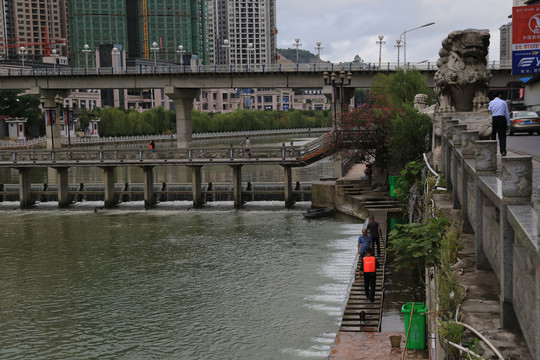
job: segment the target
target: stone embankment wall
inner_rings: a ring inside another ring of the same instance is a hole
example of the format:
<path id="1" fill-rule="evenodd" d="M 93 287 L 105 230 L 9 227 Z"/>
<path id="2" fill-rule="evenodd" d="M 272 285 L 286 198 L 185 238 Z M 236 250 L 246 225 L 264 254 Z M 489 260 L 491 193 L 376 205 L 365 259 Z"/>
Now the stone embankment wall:
<path id="1" fill-rule="evenodd" d="M 497 156 L 497 141 L 479 140 L 479 130 L 467 130 L 467 126 L 449 116 L 441 119 L 441 167 L 454 200 L 454 208 L 462 210 L 465 231 L 474 233 L 476 250 L 476 265 L 478 269 L 492 269 L 500 283 L 501 323 L 504 329 L 520 328 L 524 336 L 532 358 L 540 359 L 540 276 L 539 215 L 533 204 L 533 159 L 529 156 Z"/>

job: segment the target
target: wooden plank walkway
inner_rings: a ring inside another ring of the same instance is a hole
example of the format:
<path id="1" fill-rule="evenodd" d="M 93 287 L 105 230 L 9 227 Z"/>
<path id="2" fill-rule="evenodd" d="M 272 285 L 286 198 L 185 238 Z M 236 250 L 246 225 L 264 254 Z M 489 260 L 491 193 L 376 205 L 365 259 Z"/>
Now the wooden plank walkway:
<path id="1" fill-rule="evenodd" d="M 380 265 L 376 272 L 376 288 L 374 302 L 370 302 L 365 293 L 363 276 L 359 275 L 360 261 L 356 264 L 355 279 L 350 292 L 349 297 L 341 324 L 339 332 L 380 332 L 381 326 L 383 302 L 384 298 L 384 286 L 386 253 L 386 216 L 385 212 L 380 212 L 375 216 L 375 220 L 379 222 L 382 230 L 384 240 L 381 239 L 381 255 L 377 257 Z M 365 322 L 360 322 L 360 316 L 362 310 L 365 314 Z"/>

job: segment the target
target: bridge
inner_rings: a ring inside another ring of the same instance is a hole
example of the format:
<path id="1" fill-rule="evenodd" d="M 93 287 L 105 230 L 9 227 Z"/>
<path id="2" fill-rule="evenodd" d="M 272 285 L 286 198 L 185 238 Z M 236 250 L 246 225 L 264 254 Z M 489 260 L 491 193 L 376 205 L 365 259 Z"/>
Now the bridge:
<path id="1" fill-rule="evenodd" d="M 114 207 L 118 204 L 119 193 L 115 187 L 114 172 L 117 167 L 136 166 L 142 168 L 144 183 L 144 200 L 145 208 L 150 208 L 156 204 L 153 170 L 155 166 L 186 166 L 192 169 L 192 185 L 193 207 L 203 206 L 205 194 L 202 190 L 202 181 L 201 170 L 202 166 L 223 165 L 230 166 L 233 172 L 233 195 L 235 208 L 243 207 L 242 192 L 242 165 L 278 165 L 284 168 L 284 194 L 286 208 L 294 205 L 292 177 L 292 168 L 306 166 L 337 151 L 330 135 L 326 134 L 303 146 L 286 145 L 284 142 L 280 147 L 256 146 L 252 147 L 248 155 L 242 147 L 207 147 L 180 149 L 176 148 L 164 148 L 152 151 L 146 148 L 132 149 L 121 149 L 114 147 L 105 149 L 101 146 L 94 150 L 73 148 L 56 150 L 29 149 L 25 150 L 16 149 L 0 151 L 0 168 L 10 168 L 17 169 L 19 176 L 19 200 L 21 209 L 33 206 L 35 202 L 35 194 L 33 194 L 29 178 L 30 168 L 50 168 L 56 171 L 58 207 L 68 207 L 71 203 L 68 180 L 68 168 L 73 167 L 96 167 L 104 170 L 104 207 Z"/>
<path id="2" fill-rule="evenodd" d="M 395 72 L 399 64 L 388 63 L 380 67 L 368 63 L 333 63 L 226 66 L 144 66 L 113 68 L 58 68 L 54 70 L 47 68 L 8 68 L 0 69 L 0 89 L 15 89 L 28 90 L 33 95 L 43 97 L 43 108 L 56 108 L 55 95 L 67 97 L 72 89 L 142 89 L 163 88 L 165 94 L 173 101 L 176 112 L 177 136 L 177 147 L 182 148 L 189 148 L 192 140 L 191 127 L 191 114 L 193 107 L 193 101 L 200 93 L 203 88 L 321 88 L 323 93 L 335 103 L 348 103 L 353 96 L 355 88 L 369 88 L 375 74 Z M 488 64 L 493 75 L 491 86 L 497 88 L 503 88 L 516 79 L 511 73 L 509 64 L 498 62 Z M 422 64 L 410 64 L 410 68 L 415 68 L 427 75 L 429 86 L 434 87 L 433 77 L 437 69 L 431 62 Z M 54 139 L 55 144 L 60 144 L 58 125 L 46 128 L 47 138 Z M 332 91 L 337 87 L 342 91 Z"/>

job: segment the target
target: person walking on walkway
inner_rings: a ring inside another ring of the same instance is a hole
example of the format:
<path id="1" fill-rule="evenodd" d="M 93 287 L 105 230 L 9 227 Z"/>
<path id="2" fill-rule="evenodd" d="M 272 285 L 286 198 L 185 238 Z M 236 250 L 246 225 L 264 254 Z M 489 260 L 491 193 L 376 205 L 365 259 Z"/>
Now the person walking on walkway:
<path id="1" fill-rule="evenodd" d="M 245 151 L 249 158 L 251 158 L 250 145 L 250 141 L 249 137 L 246 136 Z"/>
<path id="2" fill-rule="evenodd" d="M 499 93 L 489 104 L 488 109 L 492 111 L 492 127 L 491 140 L 496 140 L 497 136 L 499 141 L 499 146 L 500 152 L 502 156 L 506 156 L 506 133 L 510 125 L 510 117 L 507 102 L 501 99 L 503 94 Z"/>
<path id="3" fill-rule="evenodd" d="M 379 266 L 379 262 L 373 255 L 373 250 L 369 247 L 366 252 L 366 256 L 361 259 L 360 272 L 363 272 L 364 284 L 364 288 L 366 297 L 369 298 L 369 302 L 374 302 L 376 281 L 376 270 Z"/>
<path id="4" fill-rule="evenodd" d="M 372 214 L 369 218 L 369 222 L 367 226 L 368 231 L 372 238 L 373 246 L 373 250 L 375 250 L 375 245 L 377 248 L 377 256 L 379 257 L 381 253 L 380 250 L 380 241 L 382 238 L 382 231 L 380 226 L 378 222 L 376 222 L 373 215 Z"/>
<path id="5" fill-rule="evenodd" d="M 367 228 L 363 228 L 362 230 L 362 234 L 359 236 L 358 241 L 358 253 L 362 259 L 365 255 L 367 250 L 372 248 L 372 239 L 371 235 L 367 233 Z"/>

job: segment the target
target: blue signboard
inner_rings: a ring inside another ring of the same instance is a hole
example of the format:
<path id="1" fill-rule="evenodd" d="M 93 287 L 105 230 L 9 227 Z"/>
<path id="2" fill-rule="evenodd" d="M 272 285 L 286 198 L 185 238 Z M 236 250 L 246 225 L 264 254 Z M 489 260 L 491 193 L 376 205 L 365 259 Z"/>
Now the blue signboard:
<path id="1" fill-rule="evenodd" d="M 512 51 L 512 74 L 516 75 L 523 74 L 535 74 L 540 73 L 540 50 L 521 50 L 517 51 Z"/>

